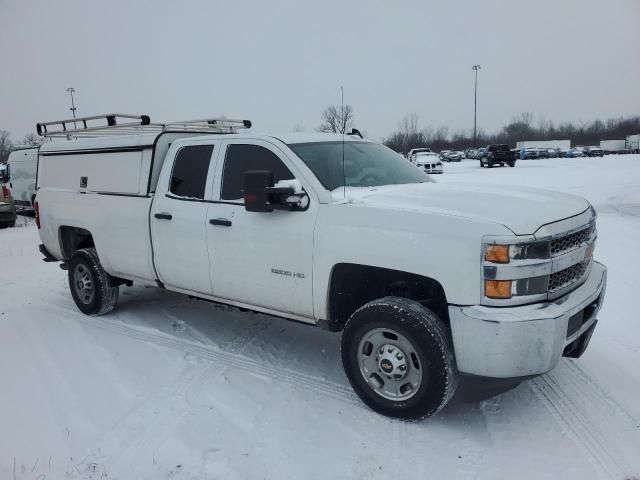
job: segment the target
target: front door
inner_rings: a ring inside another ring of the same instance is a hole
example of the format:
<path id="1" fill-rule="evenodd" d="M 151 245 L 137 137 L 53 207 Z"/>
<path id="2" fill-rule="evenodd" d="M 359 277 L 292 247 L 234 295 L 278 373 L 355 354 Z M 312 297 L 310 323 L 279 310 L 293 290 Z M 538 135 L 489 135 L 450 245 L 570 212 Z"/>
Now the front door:
<path id="1" fill-rule="evenodd" d="M 242 187 L 244 172 L 248 170 L 268 170 L 273 172 L 274 181 L 294 179 L 295 166 L 281 149 L 267 141 L 234 139 L 224 141 L 220 155 L 221 161 L 224 152 L 224 164 L 214 183 L 214 200 L 209 209 L 210 232 L 209 239 L 209 250 L 211 261 L 211 275 L 214 295 L 229 300 L 312 318 L 312 267 L 313 233 L 317 214 L 318 202 L 311 197 L 308 209 L 300 211 L 247 212 L 244 207 Z"/>
<path id="2" fill-rule="evenodd" d="M 211 193 L 215 157 L 219 143 L 209 142 L 179 147 L 174 156 L 169 150 L 166 161 L 173 161 L 173 168 L 164 168 L 160 178 L 150 217 L 155 267 L 159 278 L 166 286 L 210 295 L 212 291 L 210 279 L 207 237 L 209 230 L 207 215 Z"/>

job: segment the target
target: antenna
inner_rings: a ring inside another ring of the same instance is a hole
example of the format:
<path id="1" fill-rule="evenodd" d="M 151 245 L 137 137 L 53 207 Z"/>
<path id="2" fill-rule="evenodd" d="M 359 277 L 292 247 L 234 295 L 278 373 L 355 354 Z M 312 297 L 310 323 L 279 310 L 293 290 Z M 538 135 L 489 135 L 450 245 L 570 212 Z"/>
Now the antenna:
<path id="1" fill-rule="evenodd" d="M 344 106 L 344 89 L 341 85 L 341 120 L 342 142 L 342 162 L 343 184 L 343 197 L 346 201 L 346 185 L 345 162 L 345 134 L 346 126 Z"/>

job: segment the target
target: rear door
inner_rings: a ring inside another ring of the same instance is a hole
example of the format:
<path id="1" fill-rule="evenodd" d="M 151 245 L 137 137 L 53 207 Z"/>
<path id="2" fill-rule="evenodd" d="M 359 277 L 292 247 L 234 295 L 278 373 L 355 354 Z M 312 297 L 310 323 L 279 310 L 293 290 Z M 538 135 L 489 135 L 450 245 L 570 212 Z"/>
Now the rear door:
<path id="1" fill-rule="evenodd" d="M 244 172 L 248 170 L 270 170 L 273 174 L 275 182 L 297 178 L 304 185 L 304 180 L 296 171 L 294 161 L 279 147 L 263 140 L 230 139 L 223 141 L 214 189 L 214 200 L 209 209 L 209 249 L 211 261 L 211 273 L 214 295 L 229 300 L 289 313 L 313 319 L 312 284 L 312 268 L 313 234 L 318 208 L 318 202 L 309 189 L 305 189 L 310 197 L 309 207 L 303 211 L 249 212 L 245 210 L 242 190 Z"/>
<path id="2" fill-rule="evenodd" d="M 191 144 L 181 144 L 171 148 L 167 154 L 168 165 L 164 165 L 158 182 L 158 186 L 151 210 L 150 219 L 155 266 L 158 277 L 166 286 L 210 295 L 212 291 L 209 270 L 209 259 L 207 241 L 208 228 L 207 213 L 211 197 L 216 155 L 220 146 L 220 141 L 195 141 Z"/>

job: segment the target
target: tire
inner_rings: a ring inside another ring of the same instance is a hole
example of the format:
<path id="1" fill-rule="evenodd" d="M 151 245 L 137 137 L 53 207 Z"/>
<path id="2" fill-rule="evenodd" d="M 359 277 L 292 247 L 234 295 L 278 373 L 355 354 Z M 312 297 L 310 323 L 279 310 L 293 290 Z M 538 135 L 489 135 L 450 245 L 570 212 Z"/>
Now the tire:
<path id="1" fill-rule="evenodd" d="M 508 163 L 509 167 L 515 167 L 515 162 L 510 162 Z"/>
<path id="2" fill-rule="evenodd" d="M 485 166 L 482 160 L 480 160 L 480 167 L 483 168 Z"/>
<path id="3" fill-rule="evenodd" d="M 487 163 L 487 167 L 489 168 L 493 168 L 494 164 L 489 161 Z"/>
<path id="4" fill-rule="evenodd" d="M 88 315 L 102 315 L 111 311 L 115 307 L 118 297 L 119 290 L 117 286 L 112 286 L 112 279 L 104 270 L 101 265 L 95 248 L 85 248 L 75 251 L 68 262 L 68 280 L 72 296 L 79 310 Z"/>
<path id="5" fill-rule="evenodd" d="M 445 326 L 435 313 L 415 301 L 397 297 L 385 297 L 368 303 L 356 311 L 346 323 L 341 339 L 341 354 L 344 369 L 353 389 L 363 402 L 373 410 L 383 415 L 412 421 L 426 418 L 436 414 L 450 401 L 459 383 L 459 374 L 457 370 L 450 336 Z M 389 373 L 405 377 L 398 380 L 390 378 Z M 397 364 L 390 363 L 389 358 Z M 391 394 L 386 389 L 398 395 Z"/>

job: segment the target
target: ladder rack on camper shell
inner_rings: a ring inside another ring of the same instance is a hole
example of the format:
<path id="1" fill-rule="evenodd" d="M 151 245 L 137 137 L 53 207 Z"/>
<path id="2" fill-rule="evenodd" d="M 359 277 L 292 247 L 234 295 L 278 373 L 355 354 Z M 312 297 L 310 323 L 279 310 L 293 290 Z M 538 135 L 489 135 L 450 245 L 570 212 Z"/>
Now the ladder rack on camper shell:
<path id="1" fill-rule="evenodd" d="M 107 114 L 94 116 L 80 117 L 71 119 L 37 123 L 36 127 L 38 135 L 45 137 L 92 137 L 110 135 L 128 135 L 146 133 L 161 133 L 165 131 L 189 131 L 219 133 L 233 133 L 238 129 L 249 129 L 252 124 L 250 120 L 242 120 L 222 118 L 214 118 L 163 123 L 152 123 L 149 115 Z"/>

